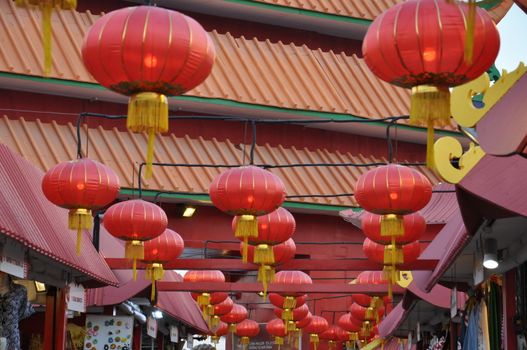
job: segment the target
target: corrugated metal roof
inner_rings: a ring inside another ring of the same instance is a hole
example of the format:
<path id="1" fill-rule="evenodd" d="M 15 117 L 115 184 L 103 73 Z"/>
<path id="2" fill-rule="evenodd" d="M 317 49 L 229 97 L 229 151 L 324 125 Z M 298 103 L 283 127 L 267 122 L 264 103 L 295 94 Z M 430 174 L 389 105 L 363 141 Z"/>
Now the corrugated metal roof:
<path id="1" fill-rule="evenodd" d="M 46 199 L 41 188 L 43 173 L 17 154 L 4 144 L 0 144 L 0 207 L 0 231 L 4 234 L 35 251 L 93 279 L 106 284 L 117 285 L 117 280 L 102 257 L 94 248 L 88 234 L 84 233 L 80 255 L 76 255 L 76 233 L 67 228 L 68 211 L 55 206 Z"/>
<path id="2" fill-rule="evenodd" d="M 76 158 L 76 143 L 75 128 L 72 124 L 60 125 L 55 122 L 26 121 L 22 118 L 14 120 L 3 117 L 0 121 L 0 140 L 44 171 L 57 163 Z M 100 127 L 89 129 L 89 157 L 101 161 L 116 171 L 123 187 L 137 187 L 137 165 L 142 162 L 146 145 L 146 135 L 136 134 L 115 129 L 107 130 Z M 248 159 L 249 146 L 234 144 L 228 140 L 220 141 L 216 139 L 208 140 L 203 138 L 177 137 L 173 133 L 156 138 L 156 157 L 158 162 L 194 164 L 224 164 L 237 165 Z M 357 178 L 371 167 L 295 167 L 270 170 L 284 181 L 288 195 L 327 194 L 349 193 L 353 192 Z M 263 144 L 255 148 L 255 164 L 330 163 L 364 163 L 382 162 L 386 160 L 359 154 L 332 152 L 326 149 L 309 150 Z M 208 192 L 209 184 L 220 169 L 197 167 L 157 167 L 154 171 L 152 179 L 143 183 L 144 188 L 157 190 L 202 193 Z M 346 206 L 356 206 L 355 200 L 349 197 L 334 197 L 332 198 L 306 198 L 293 201 Z M 434 183 L 439 182 L 438 178 L 424 165 L 417 168 Z"/>
<path id="3" fill-rule="evenodd" d="M 260 41 L 255 39 L 235 38 L 229 34 L 220 34 L 213 30 L 211 35 L 217 50 L 217 60 L 210 77 L 201 85 L 187 94 L 192 96 L 223 99 L 246 103 L 293 109 L 350 114 L 367 118 L 377 118 L 409 114 L 409 91 L 381 81 L 372 74 L 362 59 L 344 54 L 310 49 L 305 46 L 286 45 L 280 42 Z M 0 37 L 2 41 L 0 48 L 0 71 L 37 76 L 43 76 L 39 12 L 33 9 L 17 8 L 12 0 L 0 0 Z M 87 82 L 94 82 L 82 64 L 80 52 L 84 34 L 92 23 L 99 17 L 88 12 L 61 11 L 53 14 L 54 45 L 53 52 L 53 70 L 50 78 Z"/>
<path id="4" fill-rule="evenodd" d="M 357 18 L 372 20 L 386 10 L 398 3 L 406 0 L 356 0 L 352 1 L 346 0 L 283 0 L 252 0 L 258 2 L 295 8 L 342 16 Z M 513 5 L 513 0 L 505 0 L 490 9 L 489 13 L 495 22 L 499 22 L 504 17 L 508 10 Z"/>
<path id="5" fill-rule="evenodd" d="M 428 224 L 446 224 L 455 213 L 459 211 L 459 208 L 455 192 L 440 192 L 443 191 L 454 191 L 454 185 L 442 183 L 433 187 L 436 192 L 432 194 L 432 197 L 430 201 L 420 212 L 423 216 Z M 360 228 L 361 226 L 361 217 L 365 211 L 355 212 L 352 210 L 345 210 L 340 212 L 340 215 L 344 220 L 349 222 Z"/>

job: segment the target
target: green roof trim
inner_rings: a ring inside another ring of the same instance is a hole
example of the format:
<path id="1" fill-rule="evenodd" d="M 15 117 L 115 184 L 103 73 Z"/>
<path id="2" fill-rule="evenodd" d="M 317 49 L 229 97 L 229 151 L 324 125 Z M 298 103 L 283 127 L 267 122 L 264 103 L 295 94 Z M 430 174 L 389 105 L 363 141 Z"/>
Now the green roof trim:
<path id="1" fill-rule="evenodd" d="M 204 103 L 262 111 L 268 111 L 293 115 L 297 116 L 312 117 L 323 119 L 348 120 L 368 120 L 368 118 L 357 116 L 350 114 L 336 113 L 287 108 L 248 103 L 225 99 L 201 97 L 183 95 L 169 98 L 181 101 L 188 101 Z M 99 84 L 84 82 L 74 81 L 62 79 L 26 75 L 4 72 L 0 72 L 0 77 L 20 79 L 29 81 L 67 86 L 73 86 L 98 90 L 108 90 Z M 408 130 L 426 133 L 426 128 L 402 124 L 396 124 L 400 130 Z M 458 131 L 440 130 L 436 129 L 435 133 L 440 136 L 459 136 L 461 135 Z M 367 124 L 379 126 L 385 128 L 388 123 L 380 121 L 373 121 Z"/>
<path id="2" fill-rule="evenodd" d="M 333 212 L 339 212 L 339 211 L 352 209 L 354 211 L 361 211 L 361 208 L 344 206 L 297 202 L 285 201 L 282 207 L 294 209 L 306 209 Z M 143 197 L 154 198 L 159 193 L 165 198 L 179 199 L 188 200 L 210 202 L 210 198 L 209 195 L 188 193 L 180 193 L 152 190 L 142 190 Z M 120 188 L 120 196 L 138 196 L 138 190 L 129 188 Z"/>
<path id="3" fill-rule="evenodd" d="M 256 7 L 263 9 L 282 12 L 284 13 L 293 14 L 312 17 L 342 22 L 359 24 L 360 25 L 369 26 L 373 20 L 363 18 L 344 16 L 336 14 L 296 8 L 297 7 L 291 7 L 275 4 L 264 3 L 252 0 L 223 0 L 227 2 Z"/>

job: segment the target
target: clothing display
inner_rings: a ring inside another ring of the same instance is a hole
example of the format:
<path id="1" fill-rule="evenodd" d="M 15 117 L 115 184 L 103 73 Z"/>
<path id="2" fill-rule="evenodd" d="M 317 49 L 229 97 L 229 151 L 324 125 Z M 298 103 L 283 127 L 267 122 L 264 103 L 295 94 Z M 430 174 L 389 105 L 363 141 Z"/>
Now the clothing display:
<path id="1" fill-rule="evenodd" d="M 29 317 L 34 311 L 30 304 L 28 302 L 26 288 L 22 285 L 11 283 L 8 292 L 0 296 L 0 336 L 7 338 L 7 349 L 12 350 L 20 350 L 20 341 L 19 322 L 23 319 Z"/>

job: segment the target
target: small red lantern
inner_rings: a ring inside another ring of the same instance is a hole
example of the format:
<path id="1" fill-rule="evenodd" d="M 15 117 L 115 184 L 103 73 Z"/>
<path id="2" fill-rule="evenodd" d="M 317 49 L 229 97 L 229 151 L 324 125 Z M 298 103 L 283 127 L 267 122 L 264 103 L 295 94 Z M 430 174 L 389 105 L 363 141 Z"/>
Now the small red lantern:
<path id="1" fill-rule="evenodd" d="M 212 329 L 212 333 L 211 340 L 213 344 L 218 344 L 221 337 L 222 336 L 224 336 L 228 334 L 228 324 L 220 321 L 218 325 Z"/>
<path id="2" fill-rule="evenodd" d="M 270 293 L 268 296 L 269 302 L 276 307 L 280 308 L 284 308 L 285 298 L 279 294 L 275 293 Z M 299 307 L 305 304 L 307 298 L 307 294 L 305 294 L 295 298 L 295 307 Z"/>
<path id="3" fill-rule="evenodd" d="M 383 299 L 377 296 L 372 296 L 364 294 L 358 294 L 358 293 L 352 295 L 352 302 L 356 303 L 364 307 L 371 307 L 375 309 L 379 308 L 384 307 L 384 303 Z"/>
<path id="4" fill-rule="evenodd" d="M 241 322 L 246 319 L 248 314 L 247 309 L 243 306 L 239 304 L 234 304 L 232 310 L 227 314 L 220 317 L 220 320 L 228 324 L 229 325 L 229 329 L 231 332 L 235 332 L 236 328 L 236 324 Z"/>
<path id="5" fill-rule="evenodd" d="M 362 52 L 366 63 L 373 73 L 383 80 L 399 86 L 412 89 L 410 122 L 414 124 L 424 124 L 429 128 L 427 162 L 432 167 L 432 148 L 434 139 L 433 126 L 449 124 L 450 112 L 450 98 L 449 87 L 460 85 L 476 78 L 487 71 L 496 59 L 500 44 L 499 34 L 493 21 L 485 10 L 474 6 L 474 0 L 470 8 L 465 4 L 448 0 L 410 0 L 395 5 L 376 18 L 369 27 L 363 42 Z M 467 27 L 470 34 L 467 41 Z M 476 57 L 472 61 L 472 51 Z"/>
<path id="6" fill-rule="evenodd" d="M 337 324 L 340 327 L 346 331 L 353 333 L 354 332 L 359 332 L 361 327 L 360 323 L 359 325 L 358 325 L 352 322 L 351 319 L 351 313 L 346 313 L 339 317 Z"/>
<path id="7" fill-rule="evenodd" d="M 286 328 L 282 320 L 280 319 L 273 319 L 266 324 L 266 331 L 267 331 L 269 335 L 273 336 L 275 340 L 275 344 L 278 345 L 278 350 L 284 343 L 284 338 L 287 334 Z"/>
<path id="8" fill-rule="evenodd" d="M 289 309 L 275 308 L 274 312 L 277 317 L 282 319 L 286 325 L 286 331 L 294 331 L 296 327 L 295 322 L 300 320 L 304 318 L 308 315 L 309 311 L 308 305 L 304 304 L 304 305 L 297 307 L 293 309 Z"/>
<path id="9" fill-rule="evenodd" d="M 326 319 L 320 316 L 312 316 L 311 322 L 304 328 L 304 332 L 310 334 L 310 343 L 312 343 L 315 350 L 316 350 L 319 342 L 319 335 L 329 329 L 329 325 Z"/>
<path id="10" fill-rule="evenodd" d="M 308 284 L 312 284 L 311 278 L 305 273 L 301 271 L 279 271 L 275 276 L 274 283 L 278 284 L 299 285 Z M 299 293 L 289 292 L 291 293 L 278 293 L 285 297 L 284 305 L 284 309 L 294 309 L 296 306 L 296 298 L 305 294 Z"/>
<path id="11" fill-rule="evenodd" d="M 391 245 L 385 246 L 374 242 L 367 238 L 366 238 L 363 244 L 363 251 L 368 259 L 377 263 L 387 265 L 411 264 L 417 260 L 420 254 L 420 245 L 418 241 L 403 245 L 400 249 L 399 246 L 392 247 Z"/>
<path id="12" fill-rule="evenodd" d="M 178 233 L 167 228 L 164 233 L 155 238 L 144 243 L 144 257 L 143 261 L 147 263 L 146 274 L 146 278 L 152 280 L 151 300 L 154 300 L 155 294 L 155 285 L 156 281 L 162 279 L 164 274 L 163 265 L 176 259 L 180 256 L 184 249 L 184 241 Z"/>
<path id="13" fill-rule="evenodd" d="M 377 324 L 384 314 L 384 307 L 364 307 L 354 302 L 350 307 L 350 312 L 353 318 L 363 321 L 373 321 Z"/>
<path id="14" fill-rule="evenodd" d="M 214 309 L 213 305 L 223 302 L 228 297 L 228 293 L 216 292 L 212 293 L 205 291 L 200 294 L 196 293 L 191 293 L 192 297 L 195 299 L 202 310 L 204 318 L 207 319 L 213 315 Z M 184 282 L 213 282 L 220 283 L 225 282 L 225 276 L 220 270 L 190 270 L 185 273 L 184 278 Z"/>
<path id="15" fill-rule="evenodd" d="M 311 322 L 313 314 L 312 316 L 311 312 L 308 312 L 308 313 L 303 319 L 296 321 L 296 327 L 300 329 L 302 329 L 304 328 Z"/>
<path id="16" fill-rule="evenodd" d="M 385 277 L 383 272 L 381 271 L 364 271 L 360 273 L 359 273 L 357 277 L 353 282 L 353 283 L 360 284 L 388 284 L 389 282 Z"/>
<path id="17" fill-rule="evenodd" d="M 135 199 L 114 204 L 104 213 L 103 225 L 109 233 L 118 238 L 126 241 L 125 252 L 125 257 L 129 259 L 133 259 L 133 269 L 134 281 L 136 277 L 136 261 L 144 258 L 144 249 L 143 242 L 153 239 L 162 234 L 166 230 L 168 221 L 167 217 L 164 211 L 158 206 L 140 199 Z"/>
<path id="18" fill-rule="evenodd" d="M 346 349 L 355 349 L 356 343 L 356 342 L 359 338 L 357 337 L 359 336 L 358 332 L 360 329 L 359 330 L 355 332 L 351 332 L 347 331 L 340 327 L 336 330 L 337 336 L 337 338 L 341 341 L 346 343 Z"/>
<path id="19" fill-rule="evenodd" d="M 254 321 L 249 319 L 245 319 L 245 320 L 241 322 L 236 325 L 236 335 L 241 338 L 240 341 L 243 350 L 246 350 L 250 341 L 250 338 L 259 335 L 259 327 L 258 323 Z"/>
<path id="20" fill-rule="evenodd" d="M 296 246 L 291 238 L 283 243 L 271 247 L 274 258 L 274 263 L 266 264 L 260 263 L 257 277 L 257 281 L 262 283 L 263 287 L 264 299 L 267 291 L 268 285 L 274 280 L 275 272 L 274 266 L 284 263 L 294 258 L 296 251 Z M 251 245 L 244 245 L 244 243 L 240 243 L 240 253 L 243 254 L 244 248 L 247 247 L 247 260 L 252 263 L 255 263 L 255 251 L 257 248 Z"/>
<path id="21" fill-rule="evenodd" d="M 417 212 L 403 216 L 403 234 L 394 236 L 395 242 L 397 244 L 406 244 L 420 239 L 426 230 L 426 223 L 424 217 Z M 386 245 L 391 244 L 391 237 L 383 236 L 381 233 L 381 226 L 382 216 L 367 212 L 365 212 L 361 217 L 361 228 L 366 237 L 377 243 Z"/>
<path id="22" fill-rule="evenodd" d="M 147 167 L 145 177 L 150 177 L 153 156 L 154 137 L 156 133 L 167 132 L 169 128 L 168 115 L 168 101 L 166 96 L 180 95 L 202 83 L 211 72 L 215 56 L 215 50 L 212 41 L 201 25 L 191 18 L 175 11 L 153 6 L 139 6 L 119 9 L 108 13 L 96 21 L 86 34 L 82 48 L 82 57 L 86 68 L 99 83 L 107 88 L 124 95 L 130 96 L 128 111 L 127 127 L 133 132 L 148 132 Z"/>
<path id="23" fill-rule="evenodd" d="M 80 254 L 80 248 L 82 233 L 83 229 L 91 229 L 93 221 L 92 210 L 101 208 L 109 204 L 115 200 L 119 192 L 120 187 L 118 178 L 115 172 L 109 167 L 96 161 L 86 158 L 83 158 L 72 161 L 64 162 L 54 166 L 45 174 L 42 180 L 42 190 L 47 199 L 54 204 L 63 208 L 69 209 L 69 216 L 68 225 L 70 229 L 77 230 L 77 241 L 76 248 L 77 254 Z"/>
<path id="24" fill-rule="evenodd" d="M 377 326 L 376 326 L 374 321 L 366 320 L 360 320 L 351 315 L 350 317 L 350 321 L 354 326 L 359 328 L 359 333 L 358 331 L 359 339 L 363 339 L 369 337 L 371 337 L 378 332 Z"/>
<path id="25" fill-rule="evenodd" d="M 258 222 L 256 217 L 267 214 L 274 211 L 282 204 L 285 199 L 285 186 L 279 177 L 264 169 L 253 166 L 242 166 L 242 167 L 230 169 L 216 176 L 210 186 L 209 192 L 212 203 L 219 209 L 227 213 L 238 217 L 235 230 L 235 236 L 243 240 L 246 247 L 249 237 L 258 237 Z M 247 254 L 245 249 L 243 253 L 243 261 L 247 263 Z"/>
<path id="26" fill-rule="evenodd" d="M 328 341 L 328 348 L 330 349 L 334 349 L 339 339 L 338 332 L 339 334 L 340 327 L 333 325 L 331 325 L 328 329 L 319 335 L 319 339 Z"/>
<path id="27" fill-rule="evenodd" d="M 209 328 L 213 328 L 217 327 L 220 322 L 220 317 L 229 313 L 233 310 L 234 303 L 230 297 L 227 297 L 225 300 L 219 303 L 215 304 L 213 304 L 214 309 L 213 310 L 213 315 L 211 319 L 210 318 L 210 323 Z"/>

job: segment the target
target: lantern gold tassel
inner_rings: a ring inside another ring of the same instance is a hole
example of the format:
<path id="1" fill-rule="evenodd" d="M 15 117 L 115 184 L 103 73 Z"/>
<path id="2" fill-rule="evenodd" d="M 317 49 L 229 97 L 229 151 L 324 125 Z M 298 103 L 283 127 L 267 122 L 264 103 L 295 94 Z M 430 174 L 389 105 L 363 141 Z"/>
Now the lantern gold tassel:
<path id="1" fill-rule="evenodd" d="M 155 289 L 156 281 L 162 279 L 164 275 L 164 272 L 163 265 L 158 263 L 152 263 L 154 264 L 149 264 L 146 269 L 145 274 L 146 279 L 147 279 L 151 280 L 152 284 L 151 289 L 151 301 L 154 301 L 155 297 Z"/>
<path id="2" fill-rule="evenodd" d="M 276 336 L 275 339 L 275 344 L 278 345 L 278 347 L 277 345 L 278 350 L 280 350 L 281 346 L 282 345 L 284 344 L 284 340 L 283 337 Z"/>
<path id="3" fill-rule="evenodd" d="M 310 334 L 310 342 L 313 343 L 313 350 L 317 350 L 317 347 L 319 342 L 319 338 L 318 334 Z"/>
<path id="4" fill-rule="evenodd" d="M 235 231 L 235 237 L 243 238 L 243 249 L 242 256 L 243 262 L 247 262 L 247 241 L 249 237 L 258 237 L 258 222 L 256 216 L 252 215 L 239 215 L 237 221 Z"/>
<path id="5" fill-rule="evenodd" d="M 404 235 L 403 217 L 395 214 L 389 214 L 381 216 L 381 236 L 400 236 Z"/>
<path id="6" fill-rule="evenodd" d="M 450 121 L 450 93 L 448 87 L 435 86 L 431 85 L 419 85 L 412 88 L 410 115 L 410 124 L 427 126 L 427 166 L 433 169 L 433 154 L 434 132 L 434 126 L 441 126 L 448 125 Z"/>
<path id="7" fill-rule="evenodd" d="M 293 310 L 291 309 L 283 309 L 282 316 L 282 320 L 286 323 L 291 320 L 293 319 Z"/>
<path id="8" fill-rule="evenodd" d="M 218 344 L 221 337 L 216 335 L 212 335 L 214 336 L 211 336 L 211 342 L 214 344 Z"/>
<path id="9" fill-rule="evenodd" d="M 263 291 L 263 298 L 265 299 L 267 294 L 268 286 L 268 284 L 274 280 L 275 272 L 273 267 L 272 266 L 264 265 L 260 265 L 258 272 L 257 281 L 262 283 Z"/>
<path id="10" fill-rule="evenodd" d="M 169 129 L 168 106 L 168 101 L 165 95 L 153 92 L 141 92 L 130 97 L 128 108 L 127 128 L 133 132 L 148 132 L 148 138 L 146 162 L 145 178 L 150 178 L 152 173 L 152 168 L 154 149 L 155 134 L 167 132 Z"/>
<path id="11" fill-rule="evenodd" d="M 236 323 L 230 323 L 228 327 L 228 331 L 231 333 L 235 333 L 236 331 Z"/>
<path id="12" fill-rule="evenodd" d="M 213 329 L 217 327 L 219 325 L 220 321 L 220 320 L 219 316 L 215 315 L 213 315 L 210 319 L 209 325 L 209 329 Z"/>
<path id="13" fill-rule="evenodd" d="M 91 210 L 86 209 L 82 208 L 77 209 L 73 209 L 69 211 L 68 220 L 68 227 L 73 230 L 77 230 L 76 251 L 77 255 L 80 255 L 82 235 L 82 230 L 86 229 L 87 230 L 92 230 L 93 219 L 92 215 Z"/>
<path id="14" fill-rule="evenodd" d="M 285 309 L 294 309 L 296 306 L 296 298 L 291 296 L 286 296 L 284 300 L 283 307 Z"/>
<path id="15" fill-rule="evenodd" d="M 296 322 L 293 320 L 289 320 L 291 321 L 287 321 L 287 323 L 286 328 L 287 332 L 294 332 L 296 328 Z"/>
<path id="16" fill-rule="evenodd" d="M 242 345 L 242 349 L 245 350 L 248 348 L 248 344 L 250 343 L 250 338 L 245 336 L 241 338 L 240 342 Z"/>
<path id="17" fill-rule="evenodd" d="M 275 262 L 274 257 L 272 246 L 270 246 L 266 244 L 260 244 L 256 247 L 254 255 L 254 261 L 252 261 L 256 264 L 260 264 L 269 265 L 274 263 Z"/>
<path id="18" fill-rule="evenodd" d="M 137 277 L 137 260 L 141 260 L 144 259 L 144 247 L 143 242 L 137 240 L 133 240 L 131 241 L 127 241 L 125 245 L 125 258 L 134 260 L 133 261 L 133 280 L 136 281 Z"/>

